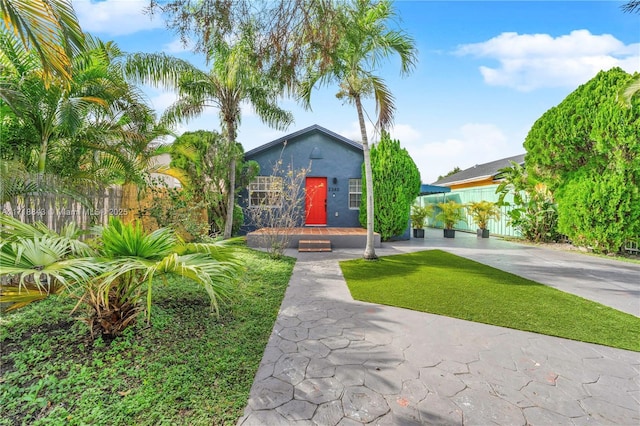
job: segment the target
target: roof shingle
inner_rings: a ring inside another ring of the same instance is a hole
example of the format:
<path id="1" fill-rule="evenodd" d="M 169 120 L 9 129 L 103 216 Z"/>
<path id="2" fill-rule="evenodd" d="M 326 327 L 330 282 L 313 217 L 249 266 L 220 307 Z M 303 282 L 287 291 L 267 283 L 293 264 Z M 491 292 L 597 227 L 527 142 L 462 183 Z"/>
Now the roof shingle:
<path id="1" fill-rule="evenodd" d="M 462 182 L 467 182 L 481 179 L 497 175 L 499 170 L 506 167 L 510 167 L 512 162 L 523 164 L 525 154 L 520 154 L 514 156 L 505 158 L 482 164 L 479 164 L 449 176 L 442 178 L 432 184 L 435 185 L 450 185 Z"/>

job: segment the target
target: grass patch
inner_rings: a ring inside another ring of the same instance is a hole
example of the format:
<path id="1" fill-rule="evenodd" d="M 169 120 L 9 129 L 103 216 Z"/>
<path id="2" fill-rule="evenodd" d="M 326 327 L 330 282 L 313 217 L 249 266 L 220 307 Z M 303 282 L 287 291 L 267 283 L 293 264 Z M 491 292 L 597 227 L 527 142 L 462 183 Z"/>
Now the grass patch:
<path id="1" fill-rule="evenodd" d="M 188 425 L 235 424 L 246 405 L 251 386 L 274 322 L 293 268 L 294 259 L 271 260 L 266 254 L 243 248 L 241 255 L 248 269 L 231 304 L 222 308 L 220 320 L 209 314 L 209 300 L 204 290 L 193 282 L 180 279 L 168 286 L 158 285 L 155 289 L 151 328 L 141 320 L 137 328 L 107 344 L 100 339 L 90 342 L 87 327 L 68 315 L 75 301 L 59 297 L 52 297 L 3 316 L 0 321 L 1 376 L 0 383 L 1 425 L 31 424 Z"/>
<path id="2" fill-rule="evenodd" d="M 636 351 L 640 351 L 640 318 L 585 299 L 485 265 L 438 250 L 431 250 L 406 254 L 382 257 L 376 263 L 360 259 L 341 262 L 341 267 L 352 295 L 357 300 L 399 307 L 478 322 Z"/>

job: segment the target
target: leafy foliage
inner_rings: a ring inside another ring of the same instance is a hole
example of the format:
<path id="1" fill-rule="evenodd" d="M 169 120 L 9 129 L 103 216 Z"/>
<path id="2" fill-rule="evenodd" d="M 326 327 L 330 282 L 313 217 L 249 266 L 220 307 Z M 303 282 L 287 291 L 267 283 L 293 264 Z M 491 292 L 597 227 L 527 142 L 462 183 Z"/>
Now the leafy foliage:
<path id="1" fill-rule="evenodd" d="M 256 56 L 253 47 L 256 42 L 255 29 L 248 25 L 239 37 L 233 40 L 220 39 L 208 47 L 207 53 L 213 64 L 210 72 L 203 71 L 186 62 L 160 54 L 139 54 L 127 63 L 128 74 L 134 76 L 141 81 L 169 88 L 178 91 L 178 99 L 163 113 L 163 121 L 173 124 L 199 116 L 210 106 L 216 106 L 219 111 L 220 124 L 226 143 L 226 155 L 228 159 L 226 192 L 233 196 L 227 197 L 226 216 L 223 236 L 228 239 L 232 234 L 236 187 L 236 159 L 238 155 L 237 132 L 241 117 L 241 102 L 247 102 L 251 104 L 259 118 L 266 124 L 279 130 L 285 130 L 293 120 L 291 113 L 279 107 L 277 101 L 282 92 L 282 87 L 270 74 L 262 73 L 259 66 L 260 58 Z"/>
<path id="2" fill-rule="evenodd" d="M 501 182 L 495 191 L 499 196 L 498 205 L 511 207 L 507 212 L 510 224 L 516 228 L 527 240 L 535 242 L 551 242 L 561 239 L 557 229 L 558 216 L 556 204 L 553 195 L 545 184 L 537 181 L 531 177 L 521 165 L 512 162 L 512 166 L 500 170 Z M 508 194 L 514 198 L 512 203 L 505 200 Z"/>
<path id="3" fill-rule="evenodd" d="M 466 206 L 467 211 L 476 225 L 481 229 L 488 229 L 488 222 L 492 219 L 498 220 L 500 217 L 500 210 L 496 203 L 484 200 L 479 201 L 468 203 Z"/>
<path id="4" fill-rule="evenodd" d="M 374 231 L 380 233 L 382 239 L 386 240 L 404 233 L 408 226 L 408 222 L 411 206 L 420 192 L 421 179 L 419 171 L 413 160 L 405 148 L 401 148 L 399 140 L 391 139 L 387 132 L 383 132 L 381 140 L 371 148 L 371 159 L 375 213 L 374 218 Z M 363 192 L 359 218 L 362 225 L 366 225 L 366 185 L 363 185 Z"/>
<path id="5" fill-rule="evenodd" d="M 2 32 L 11 32 L 18 35 L 22 45 L 36 53 L 43 68 L 45 81 L 48 85 L 56 76 L 66 82 L 71 81 L 71 59 L 84 50 L 84 35 L 80 27 L 70 0 L 5 0 L 0 2 L 0 9 L 3 23 Z"/>
<path id="6" fill-rule="evenodd" d="M 534 124 L 525 141 L 527 171 L 559 195 L 559 230 L 572 240 L 603 251 L 617 251 L 623 239 L 637 236 L 637 220 L 623 212 L 640 210 L 640 198 L 637 193 L 640 182 L 640 115 L 640 101 L 637 97 L 631 98 L 632 108 L 625 108 L 617 99 L 618 92 L 634 79 L 620 68 L 599 73 L 591 80 L 574 91 L 557 106 L 549 110 Z M 607 207 L 611 198 L 621 201 L 620 207 Z M 569 188 L 579 192 L 575 200 Z M 592 189 L 592 195 L 586 195 Z"/>
<path id="7" fill-rule="evenodd" d="M 437 206 L 439 210 L 435 217 L 439 221 L 443 222 L 445 229 L 453 229 L 456 223 L 460 221 L 466 221 L 464 210 L 464 206 L 456 201 L 450 200 L 451 201 L 438 203 Z"/>
<path id="8" fill-rule="evenodd" d="M 227 141 L 218 132 L 201 130 L 194 132 L 185 132 L 172 143 L 171 150 L 171 166 L 184 170 L 189 178 L 190 183 L 188 187 L 184 188 L 185 192 L 182 197 L 206 209 L 211 226 L 209 232 L 216 235 L 221 235 L 224 229 L 225 221 L 227 217 L 230 155 L 234 154 L 236 163 L 236 194 L 250 182 L 259 171 L 259 166 L 255 161 L 245 162 L 241 145 L 237 143 L 237 149 L 232 153 L 227 148 Z M 234 211 L 232 234 L 236 234 L 243 222 L 242 209 L 236 205 Z"/>
<path id="9" fill-rule="evenodd" d="M 415 229 L 423 229 L 424 227 L 426 218 L 430 216 L 433 212 L 433 204 L 426 204 L 422 206 L 419 204 L 415 204 L 411 207 L 410 220 L 411 218 L 412 227 Z"/>
<path id="10" fill-rule="evenodd" d="M 93 251 L 83 244 L 76 243 L 73 238 L 55 236 L 50 232 L 42 232 L 35 227 L 15 226 L 7 231 L 8 237 L 0 246 L 0 276 L 16 280 L 19 289 L 26 282 L 37 289 L 50 290 L 55 286 L 64 288 L 64 294 L 79 298 L 78 306 L 83 305 L 89 308 L 85 319 L 91 330 L 110 336 L 120 335 L 143 312 L 150 319 L 152 300 L 152 286 L 154 278 L 170 274 L 181 275 L 198 283 L 205 289 L 211 301 L 212 311 L 218 313 L 219 301 L 228 299 L 233 289 L 233 278 L 239 269 L 239 264 L 232 256 L 229 248 L 219 242 L 211 244 L 184 244 L 178 241 L 173 231 L 164 227 L 148 234 L 144 231 L 140 222 L 125 224 L 113 216 L 106 227 L 97 229 L 98 235 Z M 16 221 L 3 215 L 3 221 Z"/>
<path id="11" fill-rule="evenodd" d="M 142 218 L 149 217 L 154 219 L 156 223 L 151 223 L 147 228 L 154 229 L 161 227 L 169 227 L 177 231 L 180 236 L 187 240 L 197 240 L 210 234 L 210 227 L 207 218 L 205 202 L 187 188 L 181 187 L 170 187 L 165 180 L 161 179 L 150 179 L 149 187 L 145 188 L 143 193 L 146 200 L 153 200 L 149 202 L 143 202 L 138 209 L 138 216 Z"/>
<path id="12" fill-rule="evenodd" d="M 86 325 L 70 319 L 68 313 L 75 301 L 58 295 L 0 317 L 0 355 L 3 379 L 0 383 L 1 425 L 20 424 L 75 424 L 86 423 L 115 425 L 202 424 L 230 425 L 236 423 L 247 403 L 248 395 L 279 309 L 294 263 L 294 259 L 271 260 L 267 254 L 238 247 L 238 254 L 248 267 L 239 278 L 236 302 L 222 308 L 219 321 L 207 316 L 207 297 L 203 288 L 195 282 L 178 277 L 167 277 L 168 285 L 154 283 L 154 301 L 153 328 L 138 323 L 110 342 L 100 337 L 90 342 Z"/>
<path id="13" fill-rule="evenodd" d="M 568 180 L 564 186 L 557 191 L 559 226 L 566 234 L 571 235 L 572 241 L 577 245 L 588 246 L 595 252 L 617 252 L 624 243 L 636 239 L 640 234 L 640 190 L 637 185 L 629 187 L 629 176 L 635 172 L 626 168 L 619 172 L 596 175 L 585 172 L 578 172 Z"/>

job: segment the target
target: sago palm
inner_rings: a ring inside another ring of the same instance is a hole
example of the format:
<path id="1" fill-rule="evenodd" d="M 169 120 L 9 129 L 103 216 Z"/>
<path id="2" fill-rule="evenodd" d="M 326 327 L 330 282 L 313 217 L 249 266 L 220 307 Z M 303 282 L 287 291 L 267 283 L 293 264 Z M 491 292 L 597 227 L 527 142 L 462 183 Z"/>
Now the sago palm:
<path id="1" fill-rule="evenodd" d="M 78 280 L 87 280 L 103 272 L 103 267 L 93 256 L 93 251 L 89 246 L 78 239 L 83 232 L 71 223 L 59 233 L 53 232 L 42 223 L 26 224 L 3 213 L 0 213 L 0 277 L 2 281 L 0 288 L 0 303 L 12 303 L 11 309 L 15 309 L 45 297 L 49 294 L 57 293 L 69 287 Z"/>
<path id="2" fill-rule="evenodd" d="M 211 244 L 183 244 L 176 238 L 174 230 L 162 228 L 150 233 L 145 232 L 139 222 L 126 224 L 113 216 L 106 227 L 99 228 L 100 253 L 105 272 L 91 280 L 76 280 L 76 292 L 82 295 L 78 304 L 88 306 L 89 312 L 85 319 L 93 333 L 97 332 L 111 336 L 119 335 L 125 328 L 134 323 L 139 314 L 145 313 L 146 319 L 150 320 L 152 303 L 152 291 L 154 280 L 169 274 L 185 277 L 202 285 L 210 297 L 212 311 L 217 315 L 219 311 L 219 302 L 227 299 L 233 292 L 235 275 L 240 269 L 239 263 L 234 259 L 231 249 L 224 243 L 220 242 Z"/>
<path id="3" fill-rule="evenodd" d="M 374 96 L 377 112 L 377 121 L 376 126 L 379 130 L 386 129 L 392 124 L 395 107 L 392 93 L 381 77 L 374 74 L 384 60 L 393 54 L 400 56 L 401 74 L 408 74 L 417 60 L 414 40 L 403 32 L 387 28 L 389 20 L 393 18 L 394 12 L 390 1 L 354 0 L 341 6 L 336 20 L 327 24 L 336 26 L 336 33 L 341 35 L 338 43 L 331 52 L 320 52 L 319 57 L 313 57 L 306 78 L 301 85 L 300 95 L 304 105 L 309 109 L 311 93 L 314 87 L 333 84 L 337 84 L 341 89 L 337 96 L 355 104 L 362 140 L 365 170 L 367 223 L 367 240 L 364 255 L 364 259 L 375 259 L 374 238 L 374 206 L 372 174 L 369 143 L 365 123 L 362 99 L 370 96 Z M 328 66 L 326 57 L 330 58 Z"/>

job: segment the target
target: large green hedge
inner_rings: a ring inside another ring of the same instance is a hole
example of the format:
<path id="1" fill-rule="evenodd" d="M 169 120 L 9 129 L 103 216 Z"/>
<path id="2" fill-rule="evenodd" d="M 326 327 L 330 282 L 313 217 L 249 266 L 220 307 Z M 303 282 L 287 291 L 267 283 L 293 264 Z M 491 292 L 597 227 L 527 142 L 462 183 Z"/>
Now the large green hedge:
<path id="1" fill-rule="evenodd" d="M 591 80 L 574 91 L 557 106 L 546 112 L 533 126 L 524 143 L 527 153 L 525 161 L 528 172 L 548 185 L 555 193 L 558 206 L 559 231 L 567 235 L 571 240 L 603 252 L 617 251 L 624 240 L 640 237 L 640 99 L 634 97 L 630 109 L 618 100 L 618 92 L 633 77 L 619 68 L 599 73 Z"/>
<path id="2" fill-rule="evenodd" d="M 400 141 L 391 139 L 387 132 L 383 132 L 380 141 L 371 147 L 371 160 L 373 176 L 374 200 L 374 230 L 381 235 L 382 240 L 388 240 L 392 237 L 402 235 L 408 227 L 411 206 L 419 194 L 421 182 L 419 170 L 407 150 L 400 147 Z M 366 227 L 366 183 L 363 177 L 362 191 L 363 191 L 359 217 L 361 225 Z"/>

